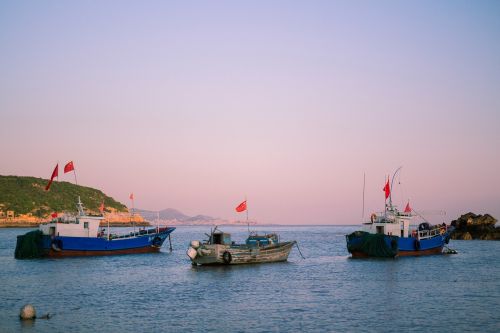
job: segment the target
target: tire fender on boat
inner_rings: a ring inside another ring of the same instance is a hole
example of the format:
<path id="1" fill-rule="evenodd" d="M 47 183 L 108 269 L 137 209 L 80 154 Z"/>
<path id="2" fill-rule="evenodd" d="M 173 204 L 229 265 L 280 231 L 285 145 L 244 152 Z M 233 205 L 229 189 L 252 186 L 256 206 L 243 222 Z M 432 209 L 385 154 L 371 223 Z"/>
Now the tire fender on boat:
<path id="1" fill-rule="evenodd" d="M 197 253 L 196 249 L 195 249 L 191 247 L 190 246 L 187 252 L 188 257 L 192 260 L 196 259 Z"/>
<path id="2" fill-rule="evenodd" d="M 51 243 L 51 247 L 53 250 L 58 252 L 62 250 L 62 242 L 61 240 L 53 239 Z"/>
<path id="3" fill-rule="evenodd" d="M 391 246 L 393 251 L 397 251 L 398 249 L 398 240 L 394 238 L 391 241 Z"/>
<path id="4" fill-rule="evenodd" d="M 230 264 L 232 260 L 232 256 L 230 252 L 226 251 L 224 252 L 222 257 L 225 264 Z"/>
<path id="5" fill-rule="evenodd" d="M 158 236 L 157 236 L 153 239 L 152 243 L 153 245 L 158 247 L 161 246 L 162 241 L 160 237 Z"/>
<path id="6" fill-rule="evenodd" d="M 415 246 L 416 250 L 420 250 L 420 245 L 421 245 L 419 240 L 415 240 Z"/>

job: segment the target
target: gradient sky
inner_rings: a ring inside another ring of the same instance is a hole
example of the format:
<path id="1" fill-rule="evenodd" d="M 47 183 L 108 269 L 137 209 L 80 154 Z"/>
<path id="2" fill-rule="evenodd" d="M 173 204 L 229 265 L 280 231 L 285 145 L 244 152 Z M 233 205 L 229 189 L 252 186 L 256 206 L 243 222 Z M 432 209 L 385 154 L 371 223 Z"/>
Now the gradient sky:
<path id="1" fill-rule="evenodd" d="M 191 215 L 202 214 L 237 220 L 234 209 L 247 195 L 250 217 L 262 223 L 299 224 L 355 224 L 361 221 L 363 176 L 366 172 L 366 214 L 384 209 L 383 179 L 402 164 L 401 183 L 394 190 L 394 202 L 403 206 L 408 198 L 416 211 L 445 210 L 447 215 L 437 217 L 437 222 L 447 222 L 469 211 L 500 217 L 500 1 L 109 1 L 0 1 L 0 173 L 48 178 L 55 164 L 74 160 L 80 184 L 95 187 L 127 204 L 130 191 L 135 193 L 136 207 L 154 210 L 172 207 Z M 71 174 L 59 178 L 72 182 Z"/>

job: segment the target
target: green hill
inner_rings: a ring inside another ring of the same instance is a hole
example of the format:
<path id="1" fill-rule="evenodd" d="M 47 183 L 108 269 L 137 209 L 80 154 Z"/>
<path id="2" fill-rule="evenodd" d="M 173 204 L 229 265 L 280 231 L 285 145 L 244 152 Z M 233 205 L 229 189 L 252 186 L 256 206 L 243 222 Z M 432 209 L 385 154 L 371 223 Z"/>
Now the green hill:
<path id="1" fill-rule="evenodd" d="M 76 203 L 79 195 L 86 209 L 91 211 L 98 212 L 100 204 L 103 200 L 107 211 L 112 208 L 119 212 L 124 212 L 128 211 L 126 206 L 110 197 L 105 195 L 102 191 L 92 188 L 73 184 L 66 182 L 60 182 L 54 181 L 49 191 L 45 191 L 48 180 L 40 178 L 15 176 L 4 176 L 0 175 L 0 210 L 6 211 L 10 210 L 14 211 L 16 216 L 20 214 L 32 213 L 35 216 L 44 217 L 53 212 L 76 212 Z"/>

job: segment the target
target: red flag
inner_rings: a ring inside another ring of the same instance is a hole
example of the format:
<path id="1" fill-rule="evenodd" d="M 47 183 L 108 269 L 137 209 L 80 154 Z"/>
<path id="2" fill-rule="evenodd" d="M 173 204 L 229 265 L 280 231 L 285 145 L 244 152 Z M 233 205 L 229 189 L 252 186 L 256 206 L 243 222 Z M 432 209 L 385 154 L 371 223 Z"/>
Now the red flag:
<path id="1" fill-rule="evenodd" d="M 73 161 L 71 161 L 67 163 L 64 168 L 64 173 L 67 173 L 74 170 L 74 168 Z"/>
<path id="2" fill-rule="evenodd" d="M 103 200 L 99 208 L 99 209 L 102 215 L 104 211 L 104 202 Z"/>
<path id="3" fill-rule="evenodd" d="M 59 213 L 55 212 L 51 214 L 52 219 L 53 218 L 57 218 L 58 214 Z"/>
<path id="4" fill-rule="evenodd" d="M 385 199 L 387 199 L 390 195 L 390 191 L 389 178 L 388 178 L 386 183 L 383 189 L 383 190 L 385 193 Z"/>
<path id="5" fill-rule="evenodd" d="M 246 210 L 247 208 L 247 201 L 245 200 L 236 207 L 236 212 L 242 212 Z"/>
<path id="6" fill-rule="evenodd" d="M 404 212 L 406 213 L 410 213 L 412 210 L 412 209 L 409 204 L 409 200 L 405 208 Z"/>
<path id="7" fill-rule="evenodd" d="M 129 197 L 131 199 L 129 200 L 134 200 L 134 195 L 132 192 Z"/>
<path id="8" fill-rule="evenodd" d="M 54 178 L 57 177 L 58 177 L 58 164 L 56 164 L 56 167 L 55 167 L 51 176 L 51 179 L 50 180 L 45 188 L 46 192 L 47 191 L 49 190 Z"/>

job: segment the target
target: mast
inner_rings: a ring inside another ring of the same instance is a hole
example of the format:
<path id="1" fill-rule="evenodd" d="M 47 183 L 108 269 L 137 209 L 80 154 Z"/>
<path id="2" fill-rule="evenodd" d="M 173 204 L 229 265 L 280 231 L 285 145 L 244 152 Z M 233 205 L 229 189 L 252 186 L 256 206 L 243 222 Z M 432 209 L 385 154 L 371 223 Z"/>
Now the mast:
<path id="1" fill-rule="evenodd" d="M 84 216 L 85 214 L 83 205 L 81 201 L 80 196 L 78 196 L 77 208 L 79 213 L 79 216 Z"/>
<path id="2" fill-rule="evenodd" d="M 110 226 L 109 217 L 107 220 L 107 239 L 109 242 L 110 238 Z"/>
<path id="3" fill-rule="evenodd" d="M 394 180 L 396 175 L 402 168 L 402 166 L 400 166 L 394 173 L 391 182 L 391 190 L 389 194 L 389 204 L 392 211 L 392 191 L 394 187 L 393 184 L 394 184 Z"/>
<path id="4" fill-rule="evenodd" d="M 364 219 L 365 203 L 365 174 L 364 172 L 363 183 L 363 192 L 362 209 L 362 222 Z"/>

